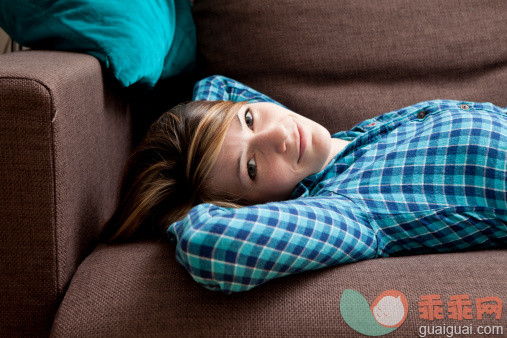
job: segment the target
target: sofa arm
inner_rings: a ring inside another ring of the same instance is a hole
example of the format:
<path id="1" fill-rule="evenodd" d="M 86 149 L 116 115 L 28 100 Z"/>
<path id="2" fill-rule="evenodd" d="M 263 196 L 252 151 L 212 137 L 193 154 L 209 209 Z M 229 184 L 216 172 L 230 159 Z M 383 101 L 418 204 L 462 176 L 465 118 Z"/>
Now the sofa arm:
<path id="1" fill-rule="evenodd" d="M 105 83 L 100 65 L 96 59 L 87 55 L 63 52 L 37 51 L 24 51 L 0 56 L 0 260 L 1 264 L 0 287 L 0 334 L 28 334 L 45 335 L 49 333 L 55 312 L 70 279 L 79 264 L 95 245 L 102 225 L 112 212 L 115 205 L 122 168 L 131 149 L 131 126 L 129 108 L 113 85 Z"/>

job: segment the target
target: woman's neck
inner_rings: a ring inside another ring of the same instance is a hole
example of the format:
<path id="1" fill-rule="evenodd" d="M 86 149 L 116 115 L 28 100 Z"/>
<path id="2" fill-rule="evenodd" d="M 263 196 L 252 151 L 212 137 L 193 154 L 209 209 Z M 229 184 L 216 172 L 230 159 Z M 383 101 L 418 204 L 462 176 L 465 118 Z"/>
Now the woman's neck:
<path id="1" fill-rule="evenodd" d="M 331 138 L 331 147 L 328 159 L 327 159 L 325 167 L 326 166 L 327 166 L 331 160 L 347 146 L 347 145 L 351 142 L 336 138 Z"/>

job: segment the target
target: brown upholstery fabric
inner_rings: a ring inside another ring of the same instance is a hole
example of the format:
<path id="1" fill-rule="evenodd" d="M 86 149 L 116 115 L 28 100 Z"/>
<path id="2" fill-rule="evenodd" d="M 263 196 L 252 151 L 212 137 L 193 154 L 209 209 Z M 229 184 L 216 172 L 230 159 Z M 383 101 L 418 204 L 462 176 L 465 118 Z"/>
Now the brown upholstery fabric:
<path id="1" fill-rule="evenodd" d="M 0 206 L 0 236 L 1 240 L 0 251 L 1 272 L 0 277 L 0 296 L 2 300 L 0 312 L 0 333 L 32 333 L 39 329 L 47 332 L 51 326 L 51 321 L 57 305 L 57 298 L 55 252 L 53 243 L 54 231 L 54 184 L 51 159 L 52 155 L 51 142 L 51 98 L 44 86 L 28 79 L 2 77 L 0 81 L 0 164 Z"/>
<path id="2" fill-rule="evenodd" d="M 348 129 L 356 123 L 373 116 L 429 99 L 449 99 L 487 101 L 507 107 L 507 27 L 506 23 L 507 2 L 503 0 L 484 1 L 470 0 L 430 0 L 413 2 L 402 0 L 350 0 L 346 1 L 318 0 L 290 1 L 209 0 L 196 2 L 194 7 L 199 53 L 205 75 L 220 74 L 232 77 L 269 95 L 299 113 L 312 118 L 328 127 L 331 132 Z"/>
<path id="3" fill-rule="evenodd" d="M 23 334 L 48 335 L 59 302 L 77 266 L 92 249 L 97 239 L 100 226 L 112 211 L 116 201 L 116 193 L 121 170 L 130 149 L 130 124 L 125 103 L 105 85 L 100 65 L 93 57 L 74 53 L 25 51 L 0 56 L 0 206 L 0 260 L 1 264 L 0 287 L 0 335 Z"/>
<path id="4" fill-rule="evenodd" d="M 166 243 L 135 243 L 114 246 L 100 245 L 80 266 L 73 279 L 56 317 L 52 333 L 54 337 L 124 336 L 255 337 L 300 337 L 304 336 L 323 337 L 351 337 L 360 335 L 346 325 L 340 314 L 340 298 L 344 289 L 354 289 L 363 294 L 370 303 L 383 291 L 393 289 L 403 292 L 408 298 L 409 312 L 406 320 L 399 329 L 388 335 L 396 337 L 417 337 L 419 325 L 439 324 L 460 325 L 452 318 L 430 323 L 419 318 L 418 303 L 422 295 L 439 294 L 445 304 L 454 294 L 468 294 L 471 299 L 495 295 L 506 300 L 505 271 L 500 265 L 506 266 L 507 251 L 489 251 L 376 259 L 279 278 L 250 291 L 228 296 L 208 290 L 195 283 L 174 258 L 174 247 Z M 507 325 L 507 317 L 503 316 L 500 321 L 489 317 L 480 320 L 466 321 L 466 325 Z"/>

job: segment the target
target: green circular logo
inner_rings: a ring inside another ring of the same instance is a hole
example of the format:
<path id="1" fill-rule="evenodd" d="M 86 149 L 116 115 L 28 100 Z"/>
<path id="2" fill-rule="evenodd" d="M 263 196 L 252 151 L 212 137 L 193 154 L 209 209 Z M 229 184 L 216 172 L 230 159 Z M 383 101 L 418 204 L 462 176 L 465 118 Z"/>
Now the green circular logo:
<path id="1" fill-rule="evenodd" d="M 398 290 L 387 290 L 381 293 L 370 306 L 364 296 L 360 293 L 351 289 L 345 289 L 342 294 L 340 300 L 340 312 L 344 320 L 351 328 L 360 333 L 370 336 L 379 336 L 387 334 L 395 330 L 402 325 L 406 318 L 408 311 L 408 302 L 406 296 Z"/>

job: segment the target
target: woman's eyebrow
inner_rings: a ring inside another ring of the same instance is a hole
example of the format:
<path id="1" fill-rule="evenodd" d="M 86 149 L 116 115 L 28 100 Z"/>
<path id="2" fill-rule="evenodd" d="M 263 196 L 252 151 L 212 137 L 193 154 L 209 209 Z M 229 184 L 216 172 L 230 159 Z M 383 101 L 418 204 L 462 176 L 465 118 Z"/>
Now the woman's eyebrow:
<path id="1" fill-rule="evenodd" d="M 239 180 L 241 185 L 244 185 L 241 174 L 241 161 L 244 150 L 242 150 L 239 155 L 237 162 L 237 176 Z M 244 126 L 240 117 L 240 113 L 239 111 L 236 115 L 238 123 L 239 123 L 241 130 L 245 129 L 244 128 Z"/>

